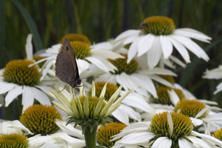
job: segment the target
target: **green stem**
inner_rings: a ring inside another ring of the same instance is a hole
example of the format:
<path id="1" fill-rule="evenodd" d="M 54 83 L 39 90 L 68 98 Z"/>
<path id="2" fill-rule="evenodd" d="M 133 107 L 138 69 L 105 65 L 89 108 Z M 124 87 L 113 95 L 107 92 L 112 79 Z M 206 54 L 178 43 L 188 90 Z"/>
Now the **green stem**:
<path id="1" fill-rule="evenodd" d="M 97 127 L 95 127 L 90 133 L 90 127 L 88 127 L 90 126 L 86 127 L 85 133 L 84 133 L 86 145 L 86 148 L 96 148 L 96 139 L 97 135 L 96 137 L 97 133 Z"/>

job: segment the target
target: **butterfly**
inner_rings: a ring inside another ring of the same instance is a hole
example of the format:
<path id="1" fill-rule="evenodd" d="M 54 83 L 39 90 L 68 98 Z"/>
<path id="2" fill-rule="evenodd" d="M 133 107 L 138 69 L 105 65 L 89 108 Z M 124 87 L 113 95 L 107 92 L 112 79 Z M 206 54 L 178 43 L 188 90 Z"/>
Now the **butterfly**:
<path id="1" fill-rule="evenodd" d="M 55 68 L 56 76 L 62 81 L 69 84 L 72 88 L 77 87 L 81 84 L 81 82 L 79 75 L 78 68 L 76 61 L 75 55 L 68 39 L 66 37 L 63 41 L 62 49 L 61 50 L 58 54 L 56 59 Z"/>

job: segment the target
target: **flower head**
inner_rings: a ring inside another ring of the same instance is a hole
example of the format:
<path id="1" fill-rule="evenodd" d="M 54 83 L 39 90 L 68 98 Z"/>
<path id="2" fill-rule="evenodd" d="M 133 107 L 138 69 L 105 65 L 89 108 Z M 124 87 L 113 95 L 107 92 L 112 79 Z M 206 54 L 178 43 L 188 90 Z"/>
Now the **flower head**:
<path id="1" fill-rule="evenodd" d="M 35 99 L 41 104 L 47 105 L 51 105 L 51 101 L 49 97 L 46 95 L 51 88 L 52 90 L 51 86 L 55 83 L 54 79 L 48 78 L 43 80 L 39 80 L 42 74 L 38 66 L 37 65 L 33 65 L 33 55 L 32 50 L 31 35 L 28 35 L 27 39 L 26 48 L 27 59 L 15 60 L 9 61 L 8 63 L 2 71 L 0 71 L 0 95 L 5 94 L 6 94 L 5 99 L 5 105 L 6 107 L 16 98 L 21 95 L 22 99 L 23 111 L 29 107 L 30 106 L 34 104 L 34 99 Z M 29 66 L 32 65 L 34 66 Z"/>
<path id="2" fill-rule="evenodd" d="M 120 106 L 121 102 L 131 91 L 129 91 L 124 95 L 120 97 L 119 96 L 122 86 L 119 87 L 107 102 L 105 99 L 106 85 L 103 88 L 99 97 L 96 96 L 95 88 L 95 84 L 93 82 L 92 86 L 92 90 L 91 95 L 87 96 L 84 91 L 80 86 L 80 94 L 79 96 L 75 96 L 72 87 L 70 91 L 71 92 L 64 91 L 57 93 L 50 91 L 51 96 L 58 100 L 61 103 L 53 102 L 53 103 L 68 114 L 69 116 L 68 123 L 73 122 L 74 122 L 79 125 L 83 128 L 83 132 L 85 132 L 85 127 L 93 127 L 90 129 L 93 129 L 99 125 L 100 124 L 104 124 L 109 120 L 108 116 Z M 59 91 L 58 87 L 56 89 Z"/>
<path id="3" fill-rule="evenodd" d="M 151 121 L 147 122 L 142 122 L 134 123 L 125 128 L 111 140 L 121 139 L 116 142 L 114 147 L 123 146 L 133 146 L 156 147 L 163 147 L 170 148 L 175 147 L 182 148 L 186 147 L 187 148 L 202 148 L 216 146 L 214 145 L 222 146 L 222 142 L 215 138 L 211 136 L 203 134 L 193 131 L 193 127 L 192 122 L 188 117 L 180 113 L 174 113 L 164 112 L 154 116 Z"/>
<path id="4" fill-rule="evenodd" d="M 116 134 L 120 133 L 120 131 L 126 127 L 126 125 L 122 123 L 112 122 L 110 123 L 106 123 L 104 128 L 104 126 L 100 126 L 100 128 L 98 130 L 97 135 L 97 139 L 98 143 L 102 146 L 108 147 L 112 147 L 114 145 L 115 141 L 110 141 L 112 136 L 116 135 Z"/>
<path id="5" fill-rule="evenodd" d="M 3 73 L 3 78 L 6 82 L 13 83 L 20 85 L 23 85 L 32 86 L 36 85 L 39 81 L 41 74 L 39 71 L 37 66 L 28 67 L 29 65 L 35 63 L 29 60 L 12 60 L 14 61 L 10 61 L 5 67 Z"/>
<path id="6" fill-rule="evenodd" d="M 221 142 L 222 140 L 222 128 L 218 130 L 213 133 L 212 136 L 220 140 Z"/>
<path id="7" fill-rule="evenodd" d="M 61 120 L 62 118 L 60 114 L 55 107 L 51 106 L 41 105 L 34 105 L 32 106 L 31 106 L 27 109 L 25 111 L 21 116 L 20 118 L 20 122 L 24 125 L 32 132 L 35 134 L 47 135 L 50 134 L 54 133 L 59 129 L 55 122 L 56 119 L 60 119 Z"/>
<path id="8" fill-rule="evenodd" d="M 88 38 L 88 37 L 82 34 L 79 34 L 72 33 L 64 35 L 60 41 L 61 45 L 63 41 L 66 37 L 70 42 L 73 41 L 79 41 L 84 42 L 90 44 L 91 44 L 91 42 Z"/>
<path id="9" fill-rule="evenodd" d="M 29 142 L 26 136 L 25 135 L 17 134 L 4 134 L 6 135 L 1 135 L 0 138 L 0 147 L 3 148 L 28 148 L 29 144 Z"/>
<path id="10" fill-rule="evenodd" d="M 202 33 L 192 29 L 186 28 L 179 29 L 175 29 L 175 26 L 173 20 L 167 17 L 161 16 L 153 16 L 147 18 L 142 22 L 140 26 L 140 30 L 128 30 L 124 32 L 117 36 L 115 40 L 116 44 L 121 44 L 124 46 L 130 44 L 128 55 L 128 64 L 136 55 L 139 56 L 146 55 L 147 64 L 149 68 L 153 68 L 158 65 L 164 64 L 161 62 L 170 58 L 172 54 L 173 50 L 173 45 L 175 48 L 183 58 L 187 64 L 190 62 L 190 58 L 189 54 L 187 50 L 189 50 L 194 53 L 197 57 L 201 58 L 208 62 L 209 58 L 205 52 L 201 47 L 190 39 L 195 39 L 204 42 L 208 42 L 212 39 Z"/>
<path id="11" fill-rule="evenodd" d="M 198 115 L 198 113 L 201 113 L 199 112 L 206 108 L 206 105 L 203 103 L 197 100 L 180 100 L 176 105 L 174 109 L 175 112 L 178 112 L 183 114 L 189 117 L 194 117 L 199 116 L 198 118 L 202 118 L 207 116 L 208 113 L 206 109 L 205 112 L 203 112 L 201 116 Z"/>

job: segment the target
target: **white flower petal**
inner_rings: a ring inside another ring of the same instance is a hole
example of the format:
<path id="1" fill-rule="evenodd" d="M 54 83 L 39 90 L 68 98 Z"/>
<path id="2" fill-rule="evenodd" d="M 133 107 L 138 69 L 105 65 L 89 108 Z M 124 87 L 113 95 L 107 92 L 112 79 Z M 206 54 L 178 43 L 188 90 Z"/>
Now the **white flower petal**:
<path id="1" fill-rule="evenodd" d="M 103 70 L 107 72 L 109 72 L 109 70 L 105 64 L 100 60 L 98 58 L 92 57 L 87 57 L 86 59 L 88 60 L 96 66 L 102 70 Z"/>
<path id="2" fill-rule="evenodd" d="M 8 92 L 5 98 L 5 106 L 8 107 L 8 106 L 15 98 L 21 94 L 22 94 L 23 91 L 22 86 L 19 86 L 15 87 Z"/>
<path id="3" fill-rule="evenodd" d="M 55 57 L 51 58 L 51 60 L 45 62 L 43 66 L 42 67 L 42 75 L 40 79 L 41 82 L 43 79 L 44 79 L 52 65 L 56 64 L 55 63 L 55 58 L 53 58 Z"/>
<path id="4" fill-rule="evenodd" d="M 219 65 L 218 68 L 210 69 L 212 70 L 207 70 L 204 74 L 203 78 L 212 79 L 222 79 L 222 65 Z"/>
<path id="5" fill-rule="evenodd" d="M 23 87 L 22 101 L 23 109 L 23 113 L 29 106 L 33 105 L 34 101 L 34 95 L 31 88 L 32 87 L 24 86 Z"/>
<path id="6" fill-rule="evenodd" d="M 1 123 L 0 124 L 0 130 L 1 134 L 9 134 L 13 133 L 24 134 L 33 134 L 30 130 L 23 125 L 19 120 L 15 120 L 13 121 L 4 121 Z"/>
<path id="7" fill-rule="evenodd" d="M 203 140 L 199 138 L 192 136 L 187 136 L 188 139 L 192 142 L 195 147 L 200 148 L 212 148 L 210 145 Z"/>
<path id="8" fill-rule="evenodd" d="M 60 147 L 67 148 L 81 148 L 85 146 L 85 140 L 81 139 L 78 139 L 74 137 L 72 137 L 63 132 L 59 133 L 56 133 L 51 136 L 55 141 L 55 144 L 59 145 Z"/>
<path id="9" fill-rule="evenodd" d="M 118 120 L 123 123 L 127 125 L 129 124 L 129 120 L 128 116 L 126 112 L 121 110 L 120 107 L 118 108 L 113 112 L 112 113 L 113 116 Z"/>
<path id="10" fill-rule="evenodd" d="M 144 36 L 139 40 L 138 49 L 138 56 L 137 54 L 138 57 L 149 51 L 152 46 L 153 42 L 155 37 L 151 34 L 149 34 Z"/>
<path id="11" fill-rule="evenodd" d="M 186 64 L 185 64 L 180 60 L 174 56 L 172 55 L 168 58 L 171 60 L 175 63 L 183 68 L 187 67 L 186 66 Z"/>
<path id="12" fill-rule="evenodd" d="M 191 117 L 190 118 L 192 121 L 193 125 L 197 127 L 198 126 L 202 125 L 203 123 L 204 122 L 200 119 L 198 119 Z"/>
<path id="13" fill-rule="evenodd" d="M 131 75 L 134 77 L 132 77 L 134 81 L 134 82 L 139 84 L 140 88 L 142 88 L 146 90 L 150 93 L 155 97 L 157 97 L 157 93 L 153 82 L 152 81 L 148 76 L 136 74 Z"/>
<path id="14" fill-rule="evenodd" d="M 130 45 L 128 53 L 127 62 L 128 63 L 133 59 L 138 51 L 137 49 L 138 47 L 139 40 L 140 38 L 136 39 L 135 40 L 131 45 Z"/>
<path id="15" fill-rule="evenodd" d="M 210 39 L 212 38 L 196 30 L 189 28 L 179 28 L 181 29 L 176 29 L 174 33 L 175 34 L 180 35 L 191 38 L 201 41 L 209 43 L 210 41 L 208 40 L 212 40 Z"/>
<path id="16" fill-rule="evenodd" d="M 122 58 L 124 57 L 119 54 L 108 50 L 93 50 L 92 52 L 91 50 L 92 56 L 107 58 L 112 59 L 120 58 Z"/>
<path id="17" fill-rule="evenodd" d="M 169 127 L 170 138 L 173 134 L 173 130 L 174 126 L 173 128 L 173 122 L 172 117 L 170 113 L 171 112 L 167 112 L 167 120 Z"/>
<path id="18" fill-rule="evenodd" d="M 172 140 L 167 137 L 159 137 L 159 139 L 158 137 L 152 145 L 151 148 L 164 148 L 162 147 L 167 148 L 171 148 L 172 142 Z"/>
<path id="19" fill-rule="evenodd" d="M 0 82 L 0 94 L 3 94 L 17 86 L 16 84 L 4 82 Z"/>
<path id="20" fill-rule="evenodd" d="M 181 44 L 174 40 L 175 39 L 171 36 L 168 38 L 175 48 L 180 54 L 185 61 L 186 63 L 190 63 L 190 57 L 188 52 L 186 48 Z"/>
<path id="21" fill-rule="evenodd" d="M 154 111 L 154 110 L 145 100 L 142 95 L 139 95 L 135 93 L 130 93 L 122 102 L 122 103 L 127 105 L 130 106 L 131 106 L 138 109 L 149 113 L 153 113 Z"/>
<path id="22" fill-rule="evenodd" d="M 178 96 L 175 92 L 174 90 L 170 90 L 170 92 L 168 89 L 167 93 L 168 92 L 170 99 L 173 104 L 174 105 L 175 105 L 179 102 L 180 98 Z"/>
<path id="23" fill-rule="evenodd" d="M 158 76 L 153 75 L 148 77 L 150 77 L 150 78 L 166 86 L 173 87 L 174 87 L 170 82 Z"/>
<path id="24" fill-rule="evenodd" d="M 221 141 L 218 139 L 209 135 L 203 134 L 193 131 L 192 130 L 192 134 L 199 137 L 204 138 L 205 138 L 210 141 L 214 143 L 215 144 L 216 144 L 221 147 L 222 147 L 222 141 Z"/>
<path id="25" fill-rule="evenodd" d="M 220 82 L 218 86 L 217 84 L 216 91 L 213 93 L 216 94 L 221 91 L 222 91 L 222 81 L 221 84 Z"/>
<path id="26" fill-rule="evenodd" d="M 43 92 L 36 88 L 32 87 L 31 90 L 32 88 L 32 92 L 35 99 L 39 101 L 39 103 L 43 104 L 44 105 L 51 105 L 51 102 L 48 96 Z"/>
<path id="27" fill-rule="evenodd" d="M 191 143 L 187 140 L 183 138 L 182 138 L 178 140 L 179 147 L 182 148 L 196 148 L 191 144 L 193 143 Z"/>
<path id="28" fill-rule="evenodd" d="M 151 48 L 147 53 L 147 59 L 148 65 L 150 69 L 154 68 L 159 62 L 161 58 L 162 55 L 160 43 L 158 36 L 157 38 L 156 36 L 153 42 L 153 44 Z"/>
<path id="29" fill-rule="evenodd" d="M 62 121 L 57 119 L 55 122 L 59 127 L 60 129 L 69 135 L 80 138 L 80 139 L 84 139 L 84 135 L 83 135 L 81 130 L 74 128 L 74 125 L 70 124 L 67 125 L 65 121 Z"/>
<path id="30" fill-rule="evenodd" d="M 133 123 L 124 128 L 119 134 L 115 135 L 113 139 L 111 140 L 116 140 L 126 135 L 127 135 L 132 132 L 132 133 L 137 132 L 147 132 L 148 127 L 149 129 L 150 123 L 151 122 L 137 122 Z M 153 134 L 154 136 L 154 133 L 149 132 L 149 134 Z"/>
<path id="31" fill-rule="evenodd" d="M 147 75 L 167 75 L 178 76 L 176 74 L 171 71 L 166 69 L 160 68 L 155 67 L 155 69 L 154 67 L 151 71 L 151 69 L 147 70 L 140 70 L 139 73 Z"/>
<path id="32" fill-rule="evenodd" d="M 171 42 L 170 41 L 168 36 L 162 36 L 161 34 L 160 38 L 160 42 L 163 55 L 164 59 L 168 59 L 170 55 L 171 55 L 173 51 L 173 47 Z"/>
<path id="33" fill-rule="evenodd" d="M 149 132 L 141 132 L 137 133 L 131 133 L 125 136 L 121 139 L 117 142 L 119 143 L 128 144 L 138 144 L 147 142 L 155 136 L 153 133 Z"/>
<path id="34" fill-rule="evenodd" d="M 115 40 L 116 41 L 122 40 L 128 37 L 133 36 L 138 36 L 140 32 L 140 30 L 128 30 L 124 32 L 123 32 L 116 37 Z"/>
<path id="35" fill-rule="evenodd" d="M 26 55 L 28 60 L 33 60 L 33 53 L 32 40 L 32 34 L 28 34 L 26 41 L 25 50 L 26 48 Z"/>
<path id="36" fill-rule="evenodd" d="M 209 59 L 209 58 L 208 56 L 202 48 L 190 39 L 186 37 L 178 36 L 172 36 L 173 38 L 182 44 L 188 49 L 192 52 L 198 57 L 204 59 L 206 61 L 210 60 Z"/>

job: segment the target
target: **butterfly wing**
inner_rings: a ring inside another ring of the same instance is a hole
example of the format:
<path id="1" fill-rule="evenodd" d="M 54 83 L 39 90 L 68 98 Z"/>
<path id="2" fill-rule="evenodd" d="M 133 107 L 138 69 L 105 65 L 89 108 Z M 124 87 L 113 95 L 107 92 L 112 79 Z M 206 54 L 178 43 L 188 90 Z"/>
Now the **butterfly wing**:
<path id="1" fill-rule="evenodd" d="M 81 80 L 80 81 L 79 76 L 77 64 L 75 58 L 75 54 L 74 56 L 73 50 L 68 40 L 68 39 L 65 38 L 63 41 L 62 49 L 61 50 L 57 57 L 56 62 L 56 76 L 61 80 L 69 84 L 70 86 L 75 87 L 80 84 Z"/>

